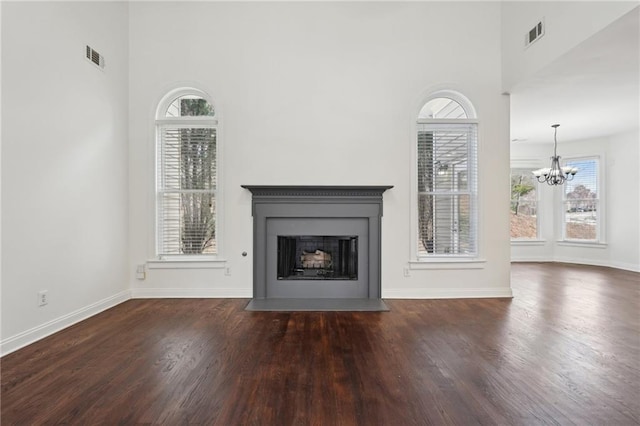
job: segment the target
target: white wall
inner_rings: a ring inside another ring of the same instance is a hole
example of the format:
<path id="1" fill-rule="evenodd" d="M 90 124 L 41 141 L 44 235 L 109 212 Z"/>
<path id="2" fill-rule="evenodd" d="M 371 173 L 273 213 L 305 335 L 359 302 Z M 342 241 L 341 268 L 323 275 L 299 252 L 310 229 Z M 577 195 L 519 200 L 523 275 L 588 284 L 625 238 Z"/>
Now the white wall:
<path id="1" fill-rule="evenodd" d="M 2 154 L 2 102 L 0 101 L 0 241 L 2 241 Z M 2 303 L 2 258 L 2 245 L 0 242 L 0 308 Z M 2 56 L 0 53 L 0 100 L 2 99 Z M 0 2 L 0 24 L 2 21 L 2 2 Z M 2 329 L 2 316 L 0 311 L 0 333 Z M 2 46 L 2 32 L 0 27 L 0 46 Z M 0 334 L 0 340 L 2 339 L 2 334 Z"/>
<path id="2" fill-rule="evenodd" d="M 604 245 L 564 245 L 557 241 L 561 232 L 561 206 L 560 202 L 561 188 L 540 185 L 541 201 L 539 208 L 541 237 L 545 241 L 538 244 L 520 244 L 516 243 L 512 245 L 512 256 L 514 260 L 539 260 L 582 263 L 614 267 L 636 271 L 640 271 L 640 196 L 639 192 L 640 176 L 640 136 L 638 130 L 601 139 L 579 141 L 559 144 L 558 151 L 563 158 L 599 155 L 602 159 L 601 164 L 604 182 L 602 209 L 604 228 Z M 537 164 L 548 168 L 549 156 L 553 149 L 552 145 L 516 145 L 512 146 L 512 165 Z"/>
<path id="3" fill-rule="evenodd" d="M 2 8 L 2 351 L 7 353 L 129 297 L 128 266 L 128 185 L 127 151 L 128 105 L 127 90 L 128 46 L 127 3 L 58 3 L 4 2 Z M 84 58 L 87 43 L 106 57 L 106 67 L 103 72 Z M 49 303 L 43 307 L 37 307 L 37 292 L 48 289 Z"/>
<path id="4" fill-rule="evenodd" d="M 383 226 L 383 297 L 424 297 L 482 295 L 510 295 L 508 213 L 493 206 L 508 203 L 508 106 L 506 97 L 501 96 L 500 11 L 499 3 L 398 3 L 165 3 L 134 2 L 130 4 L 130 265 L 143 264 L 153 257 L 153 115 L 157 102 L 169 89 L 182 85 L 196 85 L 212 95 L 221 120 L 223 202 L 222 253 L 232 274 L 226 276 L 223 269 L 150 269 L 144 281 L 135 280 L 133 267 L 129 273 L 134 296 L 174 295 L 231 296 L 252 296 L 252 223 L 249 194 L 240 184 L 295 184 L 300 185 L 389 184 L 395 187 L 385 194 Z M 486 261 L 476 269 L 411 269 L 409 278 L 402 273 L 411 259 L 411 157 L 415 120 L 426 96 L 433 90 L 447 87 L 462 92 L 475 104 L 480 120 L 480 175 L 481 255 Z"/>
<path id="5" fill-rule="evenodd" d="M 637 1 L 515 1 L 503 1 L 502 6 L 502 54 L 503 90 L 510 91 L 517 84 L 526 80 L 553 61 L 631 10 L 639 5 Z M 543 18 L 546 26 L 544 36 L 525 49 L 525 34 Z"/>

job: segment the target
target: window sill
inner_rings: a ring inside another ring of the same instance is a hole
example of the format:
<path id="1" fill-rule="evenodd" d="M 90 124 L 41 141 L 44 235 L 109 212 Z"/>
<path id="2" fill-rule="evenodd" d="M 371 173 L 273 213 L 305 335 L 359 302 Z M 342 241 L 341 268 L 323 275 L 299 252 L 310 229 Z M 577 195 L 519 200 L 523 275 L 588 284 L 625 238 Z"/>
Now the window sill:
<path id="1" fill-rule="evenodd" d="M 546 240 L 540 239 L 512 239 L 511 241 L 511 245 L 514 246 L 542 246 L 546 244 Z"/>
<path id="2" fill-rule="evenodd" d="M 562 240 L 557 242 L 557 246 L 577 247 L 594 248 L 604 249 L 608 247 L 608 244 L 602 242 L 590 241 L 580 241 L 566 240 Z"/>
<path id="3" fill-rule="evenodd" d="M 226 265 L 226 260 L 220 259 L 210 259 L 212 258 L 204 259 L 188 258 L 180 259 L 175 258 L 171 259 L 152 259 L 147 261 L 147 265 L 148 269 L 223 269 Z"/>
<path id="4" fill-rule="evenodd" d="M 409 269 L 414 270 L 424 270 L 447 269 L 484 269 L 486 263 L 486 259 L 479 259 L 475 258 L 471 259 L 457 258 L 448 259 L 444 258 L 424 259 L 424 258 L 417 261 L 409 261 Z"/>

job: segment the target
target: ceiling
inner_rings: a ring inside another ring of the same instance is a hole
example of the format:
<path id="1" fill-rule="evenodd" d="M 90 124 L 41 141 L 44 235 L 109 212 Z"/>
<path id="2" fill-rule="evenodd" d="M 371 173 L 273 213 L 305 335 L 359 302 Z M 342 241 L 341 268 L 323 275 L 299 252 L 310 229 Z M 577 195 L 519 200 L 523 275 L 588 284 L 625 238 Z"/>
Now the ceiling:
<path id="1" fill-rule="evenodd" d="M 511 143 L 553 143 L 553 124 L 558 123 L 558 143 L 603 137 L 638 128 L 640 119 L 640 13 L 636 8 L 538 72 L 530 79 L 514 87 L 511 93 Z"/>

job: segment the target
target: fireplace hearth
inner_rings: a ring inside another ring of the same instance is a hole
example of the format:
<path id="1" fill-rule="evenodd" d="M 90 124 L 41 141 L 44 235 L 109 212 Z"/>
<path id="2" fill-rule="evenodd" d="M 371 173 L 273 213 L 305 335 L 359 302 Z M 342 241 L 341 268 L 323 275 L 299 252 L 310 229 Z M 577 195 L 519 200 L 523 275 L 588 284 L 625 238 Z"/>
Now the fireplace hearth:
<path id="1" fill-rule="evenodd" d="M 252 192 L 252 213 L 254 220 L 254 245 L 253 298 L 247 307 L 248 310 L 367 310 L 378 311 L 387 309 L 381 298 L 381 225 L 383 192 L 392 186 L 267 186 L 242 185 Z"/>

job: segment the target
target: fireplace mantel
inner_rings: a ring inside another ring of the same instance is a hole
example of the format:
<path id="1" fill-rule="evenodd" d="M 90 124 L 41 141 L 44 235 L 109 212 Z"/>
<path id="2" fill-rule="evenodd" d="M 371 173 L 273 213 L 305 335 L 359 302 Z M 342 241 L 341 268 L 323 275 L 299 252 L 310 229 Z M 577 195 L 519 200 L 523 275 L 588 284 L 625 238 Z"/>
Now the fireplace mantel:
<path id="1" fill-rule="evenodd" d="M 247 308 L 253 310 L 388 310 L 381 299 L 381 226 L 383 194 L 391 185 L 310 186 L 272 185 L 241 185 L 252 193 L 252 215 L 254 219 L 254 267 L 253 300 Z M 276 249 L 274 235 L 284 235 L 299 229 L 302 224 L 310 226 L 314 235 L 361 235 L 363 244 L 361 252 L 363 261 L 360 265 L 363 278 L 358 278 L 358 283 L 322 280 L 315 289 L 310 284 L 279 280 L 273 270 L 273 254 Z M 334 226 L 342 231 L 334 234 Z M 353 291 L 345 289 L 353 285 Z"/>
<path id="2" fill-rule="evenodd" d="M 254 196 L 326 196 L 349 196 L 353 197 L 368 196 L 381 196 L 387 190 L 394 187 L 390 185 L 360 185 L 338 186 L 306 185 L 240 185 L 251 191 Z"/>
<path id="3" fill-rule="evenodd" d="M 390 185 L 358 185 L 342 186 L 302 185 L 298 186 L 286 185 L 242 185 L 240 186 L 248 190 L 253 194 L 252 213 L 255 216 L 255 206 L 260 203 L 285 202 L 289 202 L 293 199 L 299 203 L 317 203 L 320 199 L 324 202 L 330 201 L 337 202 L 360 203 L 377 202 L 381 205 L 383 193 L 394 186 Z"/>

